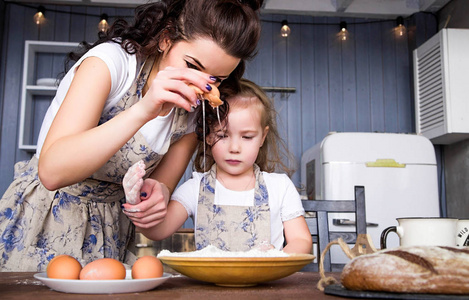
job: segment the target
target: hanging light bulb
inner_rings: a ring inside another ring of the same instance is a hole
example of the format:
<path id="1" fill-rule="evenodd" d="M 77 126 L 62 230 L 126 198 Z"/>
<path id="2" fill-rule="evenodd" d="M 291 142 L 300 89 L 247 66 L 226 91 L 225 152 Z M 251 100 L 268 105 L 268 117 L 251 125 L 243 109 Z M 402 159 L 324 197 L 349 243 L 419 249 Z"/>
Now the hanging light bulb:
<path id="1" fill-rule="evenodd" d="M 395 30 L 395 32 L 397 37 L 404 36 L 406 33 L 406 27 L 404 25 L 404 21 L 403 17 L 399 16 L 396 20 L 397 27 L 396 25 Z"/>
<path id="2" fill-rule="evenodd" d="M 35 14 L 33 18 L 35 23 L 38 25 L 39 25 L 44 21 L 45 17 L 45 7 L 43 6 L 39 6 L 36 14 Z"/>
<path id="3" fill-rule="evenodd" d="M 345 21 L 341 21 L 339 25 L 340 25 L 340 31 L 338 35 L 340 39 L 340 40 L 345 41 L 348 39 L 349 34 L 347 30 L 347 23 Z"/>
<path id="4" fill-rule="evenodd" d="M 109 25 L 107 21 L 108 19 L 108 15 L 104 13 L 100 15 L 100 21 L 98 25 L 98 27 L 99 31 L 104 32 L 105 32 L 109 29 Z"/>
<path id="5" fill-rule="evenodd" d="M 288 25 L 288 21 L 287 20 L 283 20 L 281 23 L 282 26 L 280 32 L 282 37 L 288 37 L 290 35 L 291 31 Z"/>

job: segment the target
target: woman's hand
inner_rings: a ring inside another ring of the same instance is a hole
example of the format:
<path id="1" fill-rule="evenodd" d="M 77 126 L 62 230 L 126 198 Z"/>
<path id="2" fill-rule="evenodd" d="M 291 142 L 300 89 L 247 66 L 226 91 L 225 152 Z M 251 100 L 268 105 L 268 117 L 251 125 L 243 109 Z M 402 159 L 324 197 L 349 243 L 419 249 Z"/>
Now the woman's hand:
<path id="1" fill-rule="evenodd" d="M 167 205 L 169 201 L 169 190 L 165 185 L 151 178 L 148 178 L 143 181 L 142 187 L 139 194 L 141 201 L 140 203 L 133 205 L 129 203 L 123 204 L 123 213 L 127 215 L 136 226 L 142 228 L 150 228 L 162 222 L 166 216 L 167 210 Z"/>
<path id="2" fill-rule="evenodd" d="M 209 75 L 194 69 L 168 67 L 159 71 L 153 79 L 149 79 L 149 87 L 139 104 L 141 108 L 141 112 L 146 115 L 147 120 L 151 120 L 163 112 L 168 111 L 175 106 L 180 107 L 188 111 L 192 111 L 192 107 L 196 107 L 200 104 L 196 92 L 187 84 L 192 84 L 198 87 L 205 92 L 210 92 L 211 88 L 209 84 L 215 82 Z"/>
<path id="3" fill-rule="evenodd" d="M 154 179 L 150 178 L 143 180 L 143 176 L 145 175 L 145 167 L 144 162 L 141 160 L 128 169 L 123 179 L 123 186 L 127 203 L 123 205 L 124 210 L 123 211 L 132 221 L 138 227 L 146 228 L 154 226 L 163 221 L 167 211 L 167 204 L 169 200 L 169 192 L 166 186 Z"/>

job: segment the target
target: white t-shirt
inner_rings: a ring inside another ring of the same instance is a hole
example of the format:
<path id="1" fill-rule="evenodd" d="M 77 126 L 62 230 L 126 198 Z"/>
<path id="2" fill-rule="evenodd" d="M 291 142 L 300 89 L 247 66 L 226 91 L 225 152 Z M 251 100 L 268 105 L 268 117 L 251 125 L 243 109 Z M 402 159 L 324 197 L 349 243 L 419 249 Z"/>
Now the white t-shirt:
<path id="1" fill-rule="evenodd" d="M 262 172 L 264 180 L 266 184 L 268 193 L 271 218 L 271 244 L 275 246 L 279 250 L 283 248 L 284 239 L 283 232 L 283 222 L 305 215 L 305 212 L 301 202 L 300 196 L 291 180 L 284 174 Z M 180 186 L 171 196 L 171 200 L 180 202 L 185 208 L 189 217 L 193 217 L 195 228 L 197 225 L 197 205 L 201 180 L 203 175 L 202 173 L 193 172 L 193 177 Z M 215 190 L 215 204 L 219 205 L 246 206 L 254 206 L 254 189 L 246 191 L 234 191 L 227 189 L 217 179 Z"/>
<path id="2" fill-rule="evenodd" d="M 99 57 L 107 66 L 111 76 L 111 89 L 102 112 L 108 112 L 119 102 L 132 85 L 137 75 L 137 69 L 140 64 L 135 54 L 129 54 L 118 44 L 113 42 L 109 42 L 95 46 L 79 59 L 61 81 L 56 94 L 47 111 L 41 127 L 38 139 L 36 156 L 39 157 L 45 138 L 50 128 L 52 122 L 67 93 L 76 72 L 83 60 L 89 57 Z M 174 109 L 167 115 L 162 117 L 158 117 L 146 123 L 140 130 L 146 140 L 154 151 L 160 154 L 165 154 L 160 151 L 166 139 L 170 133 L 174 113 Z M 194 119 L 195 114 L 190 112 L 188 120 L 188 128 L 187 133 L 193 132 L 195 127 Z"/>

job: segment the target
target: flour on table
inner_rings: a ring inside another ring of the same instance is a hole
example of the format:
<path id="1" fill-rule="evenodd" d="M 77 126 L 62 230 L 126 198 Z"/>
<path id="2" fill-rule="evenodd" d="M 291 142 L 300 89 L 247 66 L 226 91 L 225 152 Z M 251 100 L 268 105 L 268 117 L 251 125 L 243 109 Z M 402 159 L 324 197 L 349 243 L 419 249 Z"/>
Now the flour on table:
<path id="1" fill-rule="evenodd" d="M 161 250 L 157 257 L 167 256 L 168 257 L 287 257 L 290 255 L 280 250 L 275 249 L 271 249 L 267 251 L 263 251 L 256 249 L 252 249 L 248 251 L 243 252 L 243 251 L 236 252 L 226 251 L 220 249 L 212 245 L 210 245 L 205 248 L 200 250 L 189 252 L 171 252 L 168 250 Z"/>

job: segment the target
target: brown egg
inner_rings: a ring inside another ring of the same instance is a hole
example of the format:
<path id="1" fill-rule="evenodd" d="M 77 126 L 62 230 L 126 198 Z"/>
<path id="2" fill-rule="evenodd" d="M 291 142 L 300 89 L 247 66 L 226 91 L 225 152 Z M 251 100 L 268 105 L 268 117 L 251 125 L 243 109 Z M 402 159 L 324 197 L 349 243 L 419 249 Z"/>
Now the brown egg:
<path id="1" fill-rule="evenodd" d="M 163 266 L 160 260 L 154 256 L 143 256 L 138 259 L 132 266 L 132 279 L 136 279 L 157 278 L 163 276 Z"/>
<path id="2" fill-rule="evenodd" d="M 48 278 L 61 279 L 79 279 L 80 272 L 82 268 L 81 264 L 73 257 L 68 255 L 63 254 L 55 257 L 49 262 L 46 271 Z"/>
<path id="3" fill-rule="evenodd" d="M 116 280 L 125 279 L 126 275 L 126 270 L 124 265 L 119 261 L 115 259 L 111 258 L 101 258 L 87 264 L 81 271 L 79 277 L 82 280 Z"/>

